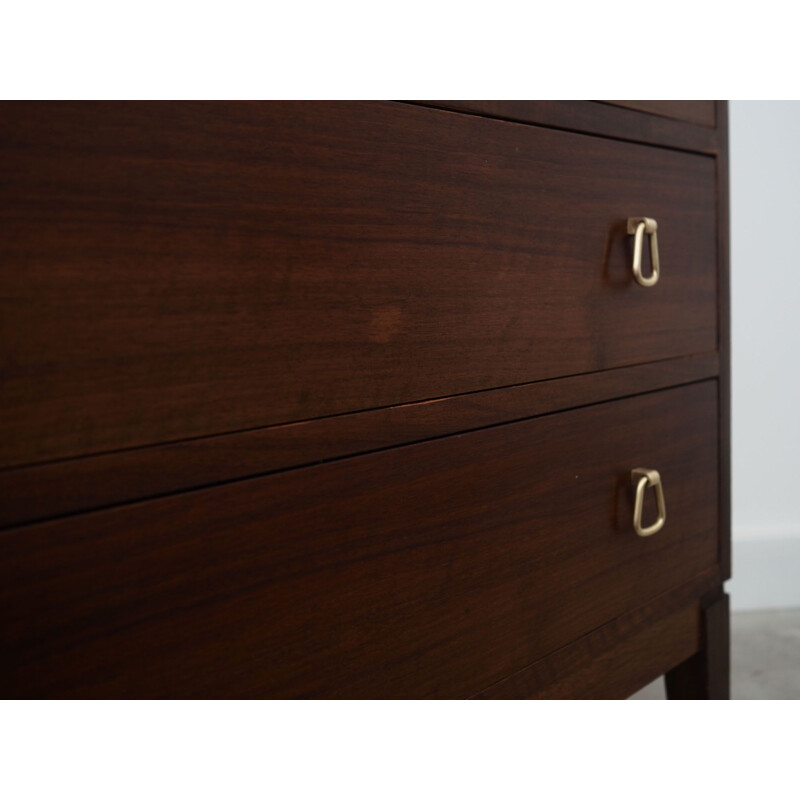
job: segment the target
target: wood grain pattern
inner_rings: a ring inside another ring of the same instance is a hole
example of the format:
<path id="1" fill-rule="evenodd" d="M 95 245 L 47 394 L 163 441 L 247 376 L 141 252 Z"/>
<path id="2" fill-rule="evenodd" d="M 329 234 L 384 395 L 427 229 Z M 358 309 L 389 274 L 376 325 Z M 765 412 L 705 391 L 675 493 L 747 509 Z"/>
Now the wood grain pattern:
<path id="1" fill-rule="evenodd" d="M 701 100 L 697 101 L 689 100 L 609 100 L 604 102 L 648 113 L 677 119 L 712 128 L 716 126 L 716 117 L 715 100 Z"/>
<path id="2" fill-rule="evenodd" d="M 0 115 L 1 152 L 0 237 L 3 306 L 0 466 L 18 466 L 266 426 L 712 351 L 716 348 L 716 249 L 713 158 L 401 104 L 234 103 L 8 104 Z M 650 291 L 631 279 L 626 217 L 642 213 L 658 218 L 663 279 Z"/>
<path id="3" fill-rule="evenodd" d="M 468 697 L 584 634 L 713 567 L 717 558 L 716 381 L 710 381 L 264 478 L 9 531 L 0 536 L 1 687 L 6 697 Z M 630 468 L 644 465 L 660 469 L 666 492 L 668 522 L 661 534 L 642 540 L 631 530 Z"/>
<path id="4" fill-rule="evenodd" d="M 225 482 L 447 435 L 710 378 L 717 376 L 717 355 L 709 354 L 518 386 L 233 434 L 205 438 L 23 468 L 0 471 L 0 526 L 9 526 Z"/>
<path id="5" fill-rule="evenodd" d="M 692 654 L 697 647 L 698 636 L 697 609 L 693 606 L 688 606 L 650 624 L 640 626 L 632 635 L 615 646 L 598 649 L 595 659 L 579 668 L 566 672 L 545 691 L 532 695 L 530 699 L 582 699 L 613 700 L 626 699 L 638 689 L 665 673 L 676 658 Z"/>
<path id="6" fill-rule="evenodd" d="M 594 630 L 479 693 L 474 699 L 624 699 L 700 650 L 702 637 L 698 597 L 719 583 L 719 571 L 714 567 L 677 588 L 658 597 L 645 606 L 637 608 Z"/>
<path id="7" fill-rule="evenodd" d="M 445 101 L 445 105 L 389 103 L 9 104 L 0 109 L 0 527 L 0 695 L 14 697 L 624 697 L 664 671 L 672 698 L 721 698 L 729 696 L 728 606 L 720 582 L 730 575 L 730 372 L 727 105 L 636 102 Z M 630 467 L 655 466 L 664 476 L 669 522 L 658 536 L 642 541 L 631 532 Z M 632 284 L 624 217 L 634 212 L 658 217 L 664 275 L 655 293 Z"/>
<path id="8" fill-rule="evenodd" d="M 639 111 L 596 101 L 462 100 L 416 101 L 421 104 L 460 112 L 477 114 L 494 118 L 528 123 L 565 130 L 583 132 L 622 140 L 711 154 L 717 152 L 719 145 L 716 129 L 692 124 L 685 121 L 649 114 L 644 114 Z"/>

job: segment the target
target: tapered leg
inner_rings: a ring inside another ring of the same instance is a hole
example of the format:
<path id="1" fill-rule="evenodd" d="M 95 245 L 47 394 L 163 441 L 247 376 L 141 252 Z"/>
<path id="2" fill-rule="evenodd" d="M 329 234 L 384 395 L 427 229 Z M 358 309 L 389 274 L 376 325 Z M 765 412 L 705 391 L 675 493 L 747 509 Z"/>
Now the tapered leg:
<path id="1" fill-rule="evenodd" d="M 730 647 L 729 624 L 729 597 L 723 592 L 718 598 L 702 609 L 702 643 L 701 650 L 666 674 L 665 679 L 668 699 L 730 699 Z"/>

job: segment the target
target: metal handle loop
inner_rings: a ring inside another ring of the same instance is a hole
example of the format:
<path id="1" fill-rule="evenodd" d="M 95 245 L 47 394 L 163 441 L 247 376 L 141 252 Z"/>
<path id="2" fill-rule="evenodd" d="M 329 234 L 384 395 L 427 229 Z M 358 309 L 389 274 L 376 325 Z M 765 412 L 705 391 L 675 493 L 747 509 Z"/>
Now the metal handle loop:
<path id="1" fill-rule="evenodd" d="M 637 468 L 631 471 L 631 481 L 636 487 L 633 517 L 633 526 L 636 533 L 642 537 L 647 537 L 661 530 L 665 524 L 666 514 L 664 495 L 659 471 Z M 646 528 L 642 528 L 642 515 L 644 500 L 644 493 L 647 488 L 655 489 L 658 512 L 658 517 L 655 523 Z"/>
<path id="2" fill-rule="evenodd" d="M 657 238 L 657 223 L 655 219 L 644 217 L 635 217 L 627 219 L 627 231 L 629 235 L 634 235 L 633 273 L 636 281 L 643 287 L 652 287 L 658 282 L 660 275 L 660 265 Z M 651 273 L 650 277 L 645 277 L 642 273 L 642 260 L 643 240 L 645 233 L 650 237 Z"/>

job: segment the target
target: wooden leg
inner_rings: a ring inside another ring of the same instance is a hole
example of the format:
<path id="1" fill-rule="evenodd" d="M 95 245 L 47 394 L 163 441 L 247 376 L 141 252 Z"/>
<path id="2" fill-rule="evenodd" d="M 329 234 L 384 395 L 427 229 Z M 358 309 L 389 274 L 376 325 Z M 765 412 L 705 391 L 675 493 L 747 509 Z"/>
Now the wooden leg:
<path id="1" fill-rule="evenodd" d="M 666 674 L 665 679 L 668 699 L 707 699 L 711 700 L 730 699 L 730 679 L 729 656 L 730 648 L 729 625 L 729 596 L 723 593 L 712 602 L 701 609 L 702 643 L 701 650 Z"/>

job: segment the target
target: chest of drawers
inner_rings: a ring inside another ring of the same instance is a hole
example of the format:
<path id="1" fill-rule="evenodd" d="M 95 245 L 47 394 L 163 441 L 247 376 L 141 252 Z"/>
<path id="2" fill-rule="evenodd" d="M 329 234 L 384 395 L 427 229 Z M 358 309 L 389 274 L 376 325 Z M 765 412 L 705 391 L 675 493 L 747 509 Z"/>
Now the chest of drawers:
<path id="1" fill-rule="evenodd" d="M 724 103 L 445 101 L 437 103 L 96 103 L 7 104 L 0 118 L 3 331 L 0 433 L 0 630 L 2 695 L 12 697 L 624 697 L 665 672 L 671 697 L 727 697 L 729 525 L 727 182 L 727 110 Z"/>

